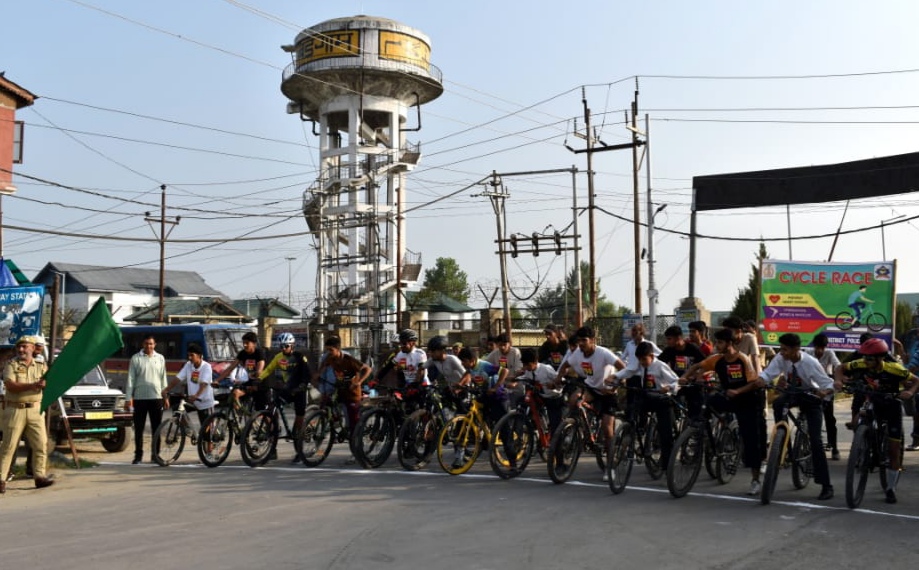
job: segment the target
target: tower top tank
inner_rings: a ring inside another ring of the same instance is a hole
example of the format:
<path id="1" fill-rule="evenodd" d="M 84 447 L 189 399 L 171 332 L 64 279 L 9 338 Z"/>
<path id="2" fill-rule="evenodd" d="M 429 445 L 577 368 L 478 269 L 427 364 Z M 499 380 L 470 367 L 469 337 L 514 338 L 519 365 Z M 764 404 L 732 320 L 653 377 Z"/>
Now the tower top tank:
<path id="1" fill-rule="evenodd" d="M 331 19 L 305 29 L 298 34 L 293 45 L 281 46 L 292 55 L 293 62 L 284 70 L 280 90 L 291 101 L 290 110 L 316 118 L 321 104 L 342 95 L 358 94 L 397 99 L 407 105 L 422 104 L 437 98 L 443 91 L 441 71 L 430 62 L 431 46 L 429 38 L 420 31 L 390 19 L 361 15 L 351 17 Z"/>

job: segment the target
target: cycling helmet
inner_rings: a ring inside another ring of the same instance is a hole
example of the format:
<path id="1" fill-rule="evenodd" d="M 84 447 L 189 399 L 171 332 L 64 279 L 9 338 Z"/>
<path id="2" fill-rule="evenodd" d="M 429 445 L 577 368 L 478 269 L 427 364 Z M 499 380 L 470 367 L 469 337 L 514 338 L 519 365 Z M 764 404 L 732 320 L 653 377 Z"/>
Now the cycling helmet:
<path id="1" fill-rule="evenodd" d="M 280 334 L 277 338 L 278 344 L 282 346 L 285 345 L 295 345 L 295 339 L 294 334 L 287 332 Z"/>
<path id="2" fill-rule="evenodd" d="M 864 356 L 884 356 L 889 352 L 889 348 L 887 344 L 883 339 L 877 338 L 870 338 L 860 345 L 858 352 Z"/>
<path id="3" fill-rule="evenodd" d="M 417 333 L 411 329 L 405 329 L 399 332 L 399 342 L 402 343 L 412 341 L 417 341 L 418 339 Z"/>
<path id="4" fill-rule="evenodd" d="M 448 345 L 447 339 L 443 336 L 434 336 L 428 341 L 427 348 L 432 351 L 437 350 L 445 350 Z"/>

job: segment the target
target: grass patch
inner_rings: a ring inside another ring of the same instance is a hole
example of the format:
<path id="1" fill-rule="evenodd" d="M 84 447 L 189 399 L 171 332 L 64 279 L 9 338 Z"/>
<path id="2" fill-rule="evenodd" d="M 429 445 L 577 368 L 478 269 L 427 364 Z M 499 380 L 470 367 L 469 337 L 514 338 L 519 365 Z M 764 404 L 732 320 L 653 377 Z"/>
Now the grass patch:
<path id="1" fill-rule="evenodd" d="M 72 470 L 77 469 L 70 454 L 66 455 L 57 451 L 55 451 L 49 454 L 47 464 L 46 471 L 51 473 L 62 470 Z M 16 464 L 12 467 L 11 472 L 15 478 L 20 479 L 26 478 L 26 458 L 20 454 L 16 460 Z M 98 466 L 97 462 L 86 460 L 81 457 L 79 462 L 80 468 L 90 468 Z"/>

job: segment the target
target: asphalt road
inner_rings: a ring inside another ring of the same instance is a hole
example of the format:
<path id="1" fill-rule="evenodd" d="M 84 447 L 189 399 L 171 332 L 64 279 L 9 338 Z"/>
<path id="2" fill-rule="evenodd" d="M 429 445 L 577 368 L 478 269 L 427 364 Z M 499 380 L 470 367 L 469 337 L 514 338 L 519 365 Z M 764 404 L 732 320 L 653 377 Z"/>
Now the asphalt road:
<path id="1" fill-rule="evenodd" d="M 177 466 L 130 465 L 131 453 L 105 454 L 97 443 L 80 443 L 83 457 L 103 463 L 92 469 L 60 471 L 57 486 L 35 491 L 28 481 L 14 481 L 0 501 L 0 564 L 4 568 L 48 568 L 65 566 L 73 569 L 202 567 L 207 568 L 455 568 L 482 569 L 585 568 L 599 565 L 626 568 L 807 568 L 900 567 L 919 550 L 919 453 L 907 453 L 907 470 L 900 484 L 900 503 L 887 506 L 874 475 L 861 509 L 853 511 L 844 506 L 843 489 L 847 443 L 843 447 L 843 461 L 830 463 L 837 496 L 827 503 L 814 500 L 819 490 L 814 484 L 799 492 L 793 489 L 788 471 L 781 474 L 773 504 L 765 506 L 744 494 L 750 478 L 742 473 L 724 487 L 702 475 L 691 495 L 673 500 L 662 481 L 652 481 L 639 466 L 624 494 L 612 496 L 591 457 L 581 462 L 573 480 L 561 486 L 550 483 L 543 462 L 536 460 L 519 479 L 499 481 L 482 458 L 468 475 L 453 477 L 442 473 L 436 464 L 418 473 L 403 472 L 394 457 L 382 468 L 371 472 L 343 464 L 348 453 L 339 448 L 320 469 L 288 465 L 293 448 L 283 443 L 280 462 L 254 470 L 243 465 L 235 449 L 226 465 L 211 470 L 199 465 L 194 450 L 187 450 Z M 843 431 L 841 439 L 848 443 L 851 432 Z"/>

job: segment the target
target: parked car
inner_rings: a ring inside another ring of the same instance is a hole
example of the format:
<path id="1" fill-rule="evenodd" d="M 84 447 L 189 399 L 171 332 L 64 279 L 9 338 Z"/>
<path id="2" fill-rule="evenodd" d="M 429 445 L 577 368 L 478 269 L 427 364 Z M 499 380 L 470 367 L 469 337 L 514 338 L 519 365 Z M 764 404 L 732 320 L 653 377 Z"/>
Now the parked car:
<path id="1" fill-rule="evenodd" d="M 133 413 L 124 410 L 125 396 L 122 391 L 111 388 L 101 368 L 96 366 L 64 394 L 61 399 L 74 437 L 90 437 L 99 439 L 107 452 L 122 452 L 129 444 L 133 417 Z M 51 417 L 51 431 L 59 445 L 67 440 L 66 429 L 57 402 L 50 407 Z"/>

